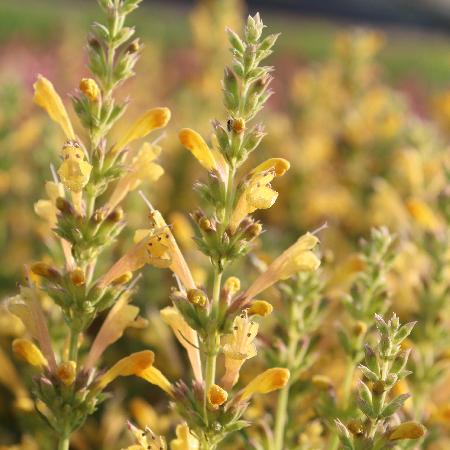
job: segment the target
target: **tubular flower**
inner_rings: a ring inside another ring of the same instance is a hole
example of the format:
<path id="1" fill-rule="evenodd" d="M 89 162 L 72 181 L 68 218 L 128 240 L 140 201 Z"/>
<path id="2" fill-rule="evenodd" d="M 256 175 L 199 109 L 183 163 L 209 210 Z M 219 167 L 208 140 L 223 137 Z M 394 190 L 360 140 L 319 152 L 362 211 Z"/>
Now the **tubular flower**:
<path id="1" fill-rule="evenodd" d="M 119 376 L 126 376 L 135 375 L 139 376 L 144 370 L 152 366 L 154 359 L 154 352 L 146 350 L 132 354 L 120 360 L 106 372 L 97 379 L 96 388 L 102 390 Z"/>
<path id="2" fill-rule="evenodd" d="M 255 315 L 259 316 L 264 317 L 271 314 L 273 310 L 273 306 L 268 302 L 263 300 L 253 300 L 248 310 L 248 314 L 251 315 Z"/>
<path id="3" fill-rule="evenodd" d="M 79 88 L 82 93 L 92 102 L 97 102 L 99 99 L 101 94 L 100 89 L 95 80 L 91 78 L 82 78 L 80 82 Z"/>
<path id="4" fill-rule="evenodd" d="M 39 344 L 40 350 L 48 363 L 49 367 L 52 371 L 56 370 L 56 362 L 47 326 L 40 303 L 38 291 L 35 287 L 24 287 L 20 286 L 20 295 L 10 298 L 7 302 L 7 307 L 10 312 L 18 317 L 23 323 L 25 327 L 30 334 Z"/>
<path id="5" fill-rule="evenodd" d="M 45 185 L 45 189 L 48 197 L 48 199 L 42 199 L 37 201 L 34 205 L 34 209 L 37 215 L 47 222 L 50 227 L 54 227 L 57 222 L 57 214 L 58 210 L 56 207 L 56 199 L 60 197 L 64 197 L 64 188 L 62 183 L 56 183 L 51 181 L 47 181 Z"/>
<path id="6" fill-rule="evenodd" d="M 12 344 L 12 349 L 14 353 L 29 364 L 36 367 L 42 369 L 48 366 L 48 362 L 38 347 L 34 343 L 27 339 L 21 338 L 19 339 L 15 339 Z"/>
<path id="7" fill-rule="evenodd" d="M 222 386 L 226 389 L 231 389 L 238 381 L 240 369 L 246 360 L 254 357 L 257 353 L 256 347 L 254 341 L 258 332 L 259 325 L 248 318 L 247 311 L 245 311 L 234 319 L 232 334 L 225 335 L 222 343 L 223 345 L 222 350 L 225 356 L 225 373 L 221 381 Z"/>
<path id="8" fill-rule="evenodd" d="M 49 80 L 38 74 L 38 78 L 34 85 L 34 102 L 41 107 L 46 110 L 51 119 L 60 125 L 65 134 L 68 139 L 75 139 L 75 134 L 69 117 L 63 103 L 60 97 Z"/>
<path id="9" fill-rule="evenodd" d="M 250 174 L 250 178 L 244 188 L 244 190 L 240 196 L 230 219 L 230 226 L 233 231 L 237 228 L 243 219 L 248 215 L 259 209 L 268 209 L 274 204 L 279 194 L 272 189 L 270 184 L 276 176 L 282 176 L 289 169 L 290 165 L 288 161 L 280 158 L 274 158 L 266 161 L 255 168 Z"/>
<path id="10" fill-rule="evenodd" d="M 203 378 L 202 375 L 200 355 L 198 349 L 199 344 L 197 332 L 190 327 L 179 312 L 175 307 L 166 307 L 160 311 L 162 318 L 172 329 L 177 339 L 187 352 L 194 374 L 196 380 L 201 382 Z"/>
<path id="11" fill-rule="evenodd" d="M 162 374 L 160 370 L 153 366 L 147 368 L 140 373 L 139 372 L 139 377 L 144 379 L 150 383 L 155 385 L 159 387 L 172 397 L 172 386 L 168 379 Z"/>
<path id="12" fill-rule="evenodd" d="M 314 235 L 310 233 L 306 233 L 297 240 L 298 241 L 286 250 L 270 264 L 264 273 L 260 275 L 243 295 L 248 302 L 261 292 L 280 280 L 284 280 L 299 272 L 307 272 L 317 270 L 320 264 L 319 258 L 314 254 L 313 249 L 319 242 L 318 238 Z"/>
<path id="13" fill-rule="evenodd" d="M 264 394 L 283 388 L 287 384 L 290 376 L 289 370 L 285 368 L 271 368 L 258 375 L 244 388 L 238 396 L 241 401 L 247 401 L 253 394 L 258 393 Z"/>
<path id="14" fill-rule="evenodd" d="M 415 422 L 404 422 L 393 429 L 387 438 L 391 441 L 410 439 L 418 439 L 422 437 L 426 432 L 426 428 L 422 424 Z"/>
<path id="15" fill-rule="evenodd" d="M 77 141 L 73 140 L 69 140 L 64 145 L 62 151 L 63 162 L 58 170 L 58 174 L 60 177 L 62 182 L 66 188 L 72 192 L 77 193 L 81 192 L 88 182 L 91 174 L 92 168 L 91 164 L 85 160 L 85 156 L 83 151 Z"/>
<path id="16" fill-rule="evenodd" d="M 106 348 L 121 338 L 125 329 L 136 324 L 136 319 L 139 312 L 139 308 L 128 304 L 128 295 L 123 295 L 116 303 L 110 311 L 98 333 L 90 349 L 85 365 L 85 369 L 88 370 L 94 367 Z"/>
<path id="17" fill-rule="evenodd" d="M 134 122 L 128 130 L 123 136 L 112 148 L 110 152 L 112 155 L 116 154 L 122 150 L 133 141 L 144 137 L 154 130 L 162 128 L 166 126 L 170 119 L 171 113 L 169 109 L 164 107 L 160 107 L 158 108 L 154 108 L 147 111 L 138 119 Z"/>
<path id="18" fill-rule="evenodd" d="M 143 430 L 138 428 L 129 422 L 128 421 L 128 426 L 131 432 L 134 436 L 137 444 L 127 448 L 126 450 L 166 450 L 167 446 L 164 437 L 156 435 L 148 426 Z"/>
<path id="19" fill-rule="evenodd" d="M 179 424 L 176 428 L 176 439 L 172 440 L 170 444 L 170 450 L 199 450 L 199 442 L 190 432 L 188 425 L 185 423 L 183 424 Z"/>
<path id="20" fill-rule="evenodd" d="M 159 211 L 153 210 L 150 214 L 151 228 L 147 230 L 137 230 L 134 239 L 136 243 L 122 258 L 118 260 L 104 276 L 98 282 L 99 287 L 104 287 L 127 272 L 132 272 L 142 267 L 146 264 L 149 264 L 159 268 L 170 268 L 183 284 L 186 289 L 192 289 L 196 287 L 191 273 L 170 229 L 164 220 Z"/>
<path id="21" fill-rule="evenodd" d="M 106 212 L 113 210 L 125 197 L 130 192 L 134 190 L 144 181 L 155 182 L 163 175 L 164 171 L 162 167 L 153 161 L 161 154 L 161 149 L 159 146 L 148 143 L 144 143 L 141 147 L 139 151 L 129 164 L 128 171 L 118 182 L 110 198 L 105 206 Z"/>
<path id="22" fill-rule="evenodd" d="M 182 145 L 191 152 L 203 167 L 209 171 L 217 170 L 217 164 L 213 154 L 211 150 L 204 140 L 200 134 L 193 130 L 188 128 L 183 128 L 179 133 L 179 138 Z"/>
<path id="23" fill-rule="evenodd" d="M 74 382 L 76 378 L 76 363 L 73 361 L 65 361 L 60 364 L 57 369 L 56 374 L 63 384 L 67 386 L 71 386 Z"/>

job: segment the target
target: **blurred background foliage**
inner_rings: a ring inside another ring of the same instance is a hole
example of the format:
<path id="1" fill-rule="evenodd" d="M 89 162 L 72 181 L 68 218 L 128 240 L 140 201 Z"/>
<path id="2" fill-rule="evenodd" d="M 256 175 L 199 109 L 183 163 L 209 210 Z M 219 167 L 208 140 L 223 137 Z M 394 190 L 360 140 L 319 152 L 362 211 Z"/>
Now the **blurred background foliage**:
<path id="1" fill-rule="evenodd" d="M 200 0 L 196 2 L 157 2 L 146 0 L 133 20 L 145 46 L 135 77 L 120 90 L 132 99 L 132 113 L 153 106 L 169 106 L 174 116 L 161 141 L 163 149 L 161 163 L 166 173 L 154 189 L 145 189 L 152 202 L 168 216 L 181 245 L 195 263 L 193 271 L 199 285 L 206 283 L 209 277 L 203 257 L 193 248 L 188 214 L 197 207 L 192 185 L 199 175 L 198 166 L 178 144 L 177 130 L 190 125 L 207 137 L 210 130 L 209 120 L 222 111 L 220 83 L 222 69 L 229 59 L 224 27 L 239 28 L 244 15 L 258 7 L 271 31 L 283 33 L 270 63 L 276 67 L 274 88 L 276 92 L 264 114 L 268 133 L 258 160 L 277 154 L 291 160 L 292 170 L 276 185 L 281 194 L 275 207 L 260 215 L 268 231 L 261 237 L 269 254 L 257 253 L 262 260 L 291 243 L 300 233 L 327 222 L 329 227 L 323 235 L 327 298 L 332 306 L 322 330 L 334 324 L 333 311 L 340 311 L 339 297 L 359 265 L 354 253 L 359 237 L 368 237 L 370 226 L 386 225 L 401 238 L 392 281 L 395 308 L 403 319 L 417 312 L 417 287 L 427 270 L 421 256 L 423 235 L 447 222 L 438 205 L 448 182 L 442 167 L 447 163 L 450 132 L 450 46 L 447 2 L 427 4 L 429 15 L 408 16 L 411 20 L 397 20 L 391 3 L 390 15 L 374 14 L 376 26 L 365 21 L 371 14 L 346 14 L 346 8 L 312 8 L 308 2 L 251 2 L 250 6 L 239 0 Z M 62 136 L 32 103 L 31 85 L 39 72 L 52 79 L 59 92 L 72 92 L 86 72 L 84 46 L 89 24 L 99 16 L 96 2 L 59 0 L 0 1 L 0 292 L 3 297 L 13 292 L 25 263 L 43 258 L 46 245 L 54 245 L 48 230 L 33 212 L 33 204 L 44 195 L 44 181 L 51 178 L 50 163 L 56 159 Z M 73 440 L 74 449 L 119 449 L 126 417 L 151 425 L 156 433 L 164 433 L 174 424 L 157 393 L 142 382 L 125 380 L 117 384 L 114 399 L 106 403 Z M 2 312 L 0 329 L 0 446 L 22 442 L 20 449 L 50 448 L 33 413 L 25 385 L 18 381 L 17 370 L 24 371 L 10 355 L 10 340 L 24 332 L 12 317 Z M 104 358 L 114 360 L 132 351 L 152 346 L 167 375 L 174 379 L 181 376 L 186 366 L 184 355 L 159 319 L 158 308 L 167 304 L 167 288 L 172 281 L 167 273 L 147 268 L 136 301 L 151 324 L 147 329 L 130 331 Z M 450 402 L 442 395 L 423 407 L 443 428 L 442 439 L 422 448 L 449 449 Z M 146 212 L 137 193 L 126 202 L 129 240 L 120 244 L 128 248 L 133 231 L 146 223 Z M 321 348 L 328 350 L 321 363 L 334 365 L 333 338 L 325 334 Z M 338 383 L 342 374 L 337 363 L 330 374 Z M 265 335 L 269 341 L 276 328 L 269 324 Z M 255 272 L 253 260 L 247 260 L 248 272 Z M 277 292 L 269 293 L 276 305 Z M 57 314 L 49 303 L 48 312 Z M 116 257 L 124 248 L 115 248 Z"/>

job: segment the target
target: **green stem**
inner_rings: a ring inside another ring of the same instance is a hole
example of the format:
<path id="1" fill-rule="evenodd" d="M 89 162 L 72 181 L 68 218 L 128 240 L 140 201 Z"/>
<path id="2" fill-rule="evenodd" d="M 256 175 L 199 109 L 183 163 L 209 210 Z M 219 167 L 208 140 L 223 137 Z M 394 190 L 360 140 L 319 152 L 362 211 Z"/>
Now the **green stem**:
<path id="1" fill-rule="evenodd" d="M 74 330 L 71 330 L 70 337 L 69 352 L 68 359 L 77 363 L 78 355 L 78 344 L 79 332 Z"/>
<path id="2" fill-rule="evenodd" d="M 287 419 L 288 400 L 291 383 L 289 382 L 279 393 L 278 397 L 275 421 L 274 440 L 274 450 L 283 450 L 285 447 L 284 442 L 285 430 Z M 299 341 L 299 334 L 296 327 L 297 323 L 298 309 L 295 301 L 291 301 L 289 306 L 288 343 L 286 367 L 291 370 L 295 368 L 296 364 L 298 343 Z"/>
<path id="3" fill-rule="evenodd" d="M 70 438 L 68 437 L 62 437 L 59 439 L 58 446 L 58 450 L 69 450 Z"/>

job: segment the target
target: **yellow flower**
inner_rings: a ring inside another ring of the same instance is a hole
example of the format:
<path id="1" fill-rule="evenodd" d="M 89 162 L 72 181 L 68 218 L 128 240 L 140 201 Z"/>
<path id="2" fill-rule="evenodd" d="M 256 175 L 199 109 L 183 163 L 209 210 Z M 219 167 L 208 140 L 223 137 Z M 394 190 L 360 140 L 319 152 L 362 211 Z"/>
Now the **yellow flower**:
<path id="1" fill-rule="evenodd" d="M 130 192 L 134 190 L 144 181 L 155 182 L 163 175 L 164 171 L 162 167 L 153 161 L 161 154 L 161 147 L 147 143 L 144 143 L 136 155 L 131 161 L 128 166 L 128 170 L 126 174 L 120 178 L 110 198 L 105 206 L 106 213 L 112 210 L 125 198 L 125 196 Z"/>
<path id="2" fill-rule="evenodd" d="M 137 376 L 147 368 L 152 366 L 154 359 L 154 352 L 146 350 L 132 354 L 120 360 L 106 372 L 102 375 L 98 379 L 95 387 L 101 390 L 105 388 L 110 383 L 120 376 L 124 376 L 137 375 Z"/>
<path id="3" fill-rule="evenodd" d="M 409 212 L 416 222 L 427 231 L 435 231 L 440 228 L 440 223 L 438 218 L 435 214 L 433 210 L 424 202 L 416 198 L 412 198 L 408 200 L 406 205 Z"/>
<path id="4" fill-rule="evenodd" d="M 172 440 L 170 444 L 170 450 L 199 450 L 199 442 L 190 432 L 188 425 L 185 423 L 177 426 L 176 429 L 176 439 Z"/>
<path id="5" fill-rule="evenodd" d="M 312 251 L 319 241 L 317 237 L 311 233 L 307 233 L 299 238 L 296 243 L 286 250 L 270 264 L 264 273 L 260 275 L 244 294 L 246 299 L 250 300 L 261 292 L 280 280 L 284 280 L 299 272 L 307 272 L 317 270 L 320 264 L 320 260 Z"/>
<path id="6" fill-rule="evenodd" d="M 257 315 L 263 317 L 264 317 L 271 314 L 273 310 L 273 306 L 268 302 L 263 300 L 254 300 L 251 304 L 248 310 L 248 314 L 251 315 Z"/>
<path id="7" fill-rule="evenodd" d="M 91 164 L 85 160 L 85 155 L 78 142 L 69 140 L 64 145 L 62 151 L 63 162 L 58 170 L 58 174 L 60 177 L 62 182 L 67 189 L 75 193 L 79 193 L 85 187 L 89 180 L 92 169 Z"/>
<path id="8" fill-rule="evenodd" d="M 148 426 L 143 430 L 138 428 L 129 422 L 128 421 L 128 426 L 131 432 L 134 436 L 137 444 L 127 448 L 126 450 L 166 450 L 167 448 L 166 442 L 164 438 L 155 434 Z"/>
<path id="9" fill-rule="evenodd" d="M 234 296 L 240 289 L 241 288 L 241 284 L 240 279 L 234 276 L 228 277 L 224 284 L 224 289 L 228 292 L 230 296 Z"/>
<path id="10" fill-rule="evenodd" d="M 228 334 L 223 337 L 222 346 L 222 350 L 225 356 L 225 373 L 221 381 L 222 386 L 226 389 L 231 389 L 238 381 L 240 369 L 246 360 L 254 357 L 257 353 L 256 347 L 254 341 L 258 332 L 259 325 L 249 319 L 246 310 L 243 313 L 235 318 L 233 322 L 233 329 L 232 334 Z"/>
<path id="11" fill-rule="evenodd" d="M 235 209 L 232 214 L 230 220 L 230 226 L 233 231 L 237 228 L 243 219 L 248 215 L 259 209 L 268 209 L 274 204 L 279 194 L 272 189 L 270 184 L 276 176 L 282 176 L 289 169 L 290 165 L 288 161 L 280 158 L 274 158 L 266 161 L 255 168 L 250 174 L 250 178 L 238 200 Z"/>
<path id="12" fill-rule="evenodd" d="M 216 384 L 212 384 L 209 389 L 208 392 L 208 400 L 211 405 L 216 408 L 222 405 L 227 401 L 228 397 L 228 393 L 222 388 L 218 385 Z"/>
<path id="13" fill-rule="evenodd" d="M 48 362 L 38 347 L 28 339 L 21 338 L 19 339 L 15 339 L 12 344 L 12 348 L 14 353 L 29 364 L 33 366 L 37 367 L 41 369 L 48 366 Z"/>
<path id="14" fill-rule="evenodd" d="M 86 370 L 89 370 L 95 366 L 98 360 L 104 352 L 106 348 L 121 338 L 125 329 L 136 323 L 136 318 L 139 312 L 139 308 L 128 304 L 129 299 L 127 295 L 122 295 L 110 311 L 91 346 L 89 353 L 84 366 Z"/>
<path id="15" fill-rule="evenodd" d="M 260 393 L 264 394 L 283 388 L 288 382 L 290 375 L 289 370 L 284 368 L 271 368 L 258 375 L 243 389 L 239 395 L 239 399 L 243 401 L 247 400 L 256 393 Z"/>
<path id="16" fill-rule="evenodd" d="M 391 441 L 407 439 L 418 439 L 425 435 L 426 429 L 422 424 L 415 422 L 406 422 L 397 426 L 393 429 L 389 435 L 388 439 Z"/>
<path id="17" fill-rule="evenodd" d="M 290 166 L 289 161 L 283 158 L 272 158 L 265 161 L 256 167 L 251 173 L 252 174 L 260 173 L 269 170 L 274 170 L 276 176 L 282 176 L 289 170 Z"/>
<path id="18" fill-rule="evenodd" d="M 37 215 L 43 219 L 48 222 L 49 226 L 53 228 L 57 222 L 57 216 L 58 210 L 56 207 L 56 198 L 64 196 L 64 188 L 62 183 L 56 183 L 51 181 L 47 181 L 45 185 L 45 189 L 49 200 L 42 199 L 35 203 L 34 208 Z"/>
<path id="19" fill-rule="evenodd" d="M 57 369 L 56 372 L 57 377 L 61 380 L 64 385 L 68 386 L 72 385 L 76 378 L 76 363 L 73 361 L 65 361 L 60 364 Z"/>
<path id="20" fill-rule="evenodd" d="M 146 264 L 149 264 L 159 268 L 170 268 L 177 276 L 186 289 L 193 289 L 196 287 L 191 273 L 170 229 L 164 220 L 160 212 L 156 210 L 152 210 L 149 216 L 151 224 L 151 228 L 147 230 L 137 230 L 134 237 L 136 243 L 129 252 L 128 252 L 112 266 L 108 272 L 98 281 L 98 286 L 103 287 L 108 285 L 114 280 L 121 276 L 126 272 L 132 272 L 142 267 Z"/>
<path id="21" fill-rule="evenodd" d="M 75 139 L 75 134 L 66 110 L 60 97 L 49 80 L 38 74 L 38 78 L 34 85 L 34 102 L 41 107 L 46 110 L 51 119 L 60 125 L 68 139 Z"/>
<path id="22" fill-rule="evenodd" d="M 82 78 L 79 87 L 81 92 L 92 102 L 97 102 L 99 98 L 101 93 L 96 81 L 90 78 Z"/>
<path id="23" fill-rule="evenodd" d="M 194 374 L 195 379 L 198 381 L 203 381 L 200 356 L 198 349 L 199 344 L 198 340 L 198 336 L 195 330 L 190 327 L 179 312 L 175 307 L 167 307 L 162 309 L 160 313 L 162 318 L 172 329 L 177 339 L 187 352 Z"/>
<path id="24" fill-rule="evenodd" d="M 171 396 L 173 395 L 172 390 L 172 386 L 168 379 L 162 374 L 160 370 L 153 366 L 151 366 L 139 373 L 139 377 L 144 379 L 150 383 L 155 385 L 159 387 Z"/>
<path id="25" fill-rule="evenodd" d="M 218 166 L 212 152 L 200 134 L 189 128 L 185 128 L 180 131 L 179 137 L 181 144 L 189 150 L 199 162 L 203 167 L 209 171 L 217 170 Z"/>
<path id="26" fill-rule="evenodd" d="M 147 111 L 138 119 L 134 122 L 128 130 L 123 136 L 112 148 L 110 152 L 113 155 L 124 149 L 129 144 L 133 141 L 147 136 L 150 132 L 166 126 L 170 119 L 171 113 L 169 109 L 164 107 L 157 108 L 154 108 Z"/>

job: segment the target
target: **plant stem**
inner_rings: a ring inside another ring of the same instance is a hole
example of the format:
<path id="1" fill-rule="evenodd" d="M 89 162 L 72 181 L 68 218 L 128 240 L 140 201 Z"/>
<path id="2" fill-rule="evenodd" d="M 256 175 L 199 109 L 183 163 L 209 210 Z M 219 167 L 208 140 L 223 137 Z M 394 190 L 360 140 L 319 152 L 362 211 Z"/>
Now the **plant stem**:
<path id="1" fill-rule="evenodd" d="M 58 446 L 58 450 L 69 450 L 70 437 L 62 437 L 59 439 Z"/>
<path id="2" fill-rule="evenodd" d="M 288 401 L 291 384 L 289 381 L 284 388 L 279 392 L 275 419 L 274 442 L 274 450 L 283 450 L 285 447 L 284 443 L 285 429 L 287 418 Z M 288 339 L 287 360 L 286 365 L 289 370 L 295 369 L 296 356 L 299 339 L 299 334 L 296 327 L 297 323 L 298 310 L 296 302 L 291 300 L 289 307 Z"/>
<path id="3" fill-rule="evenodd" d="M 75 330 L 71 330 L 70 337 L 69 351 L 68 358 L 71 361 L 75 361 L 77 364 L 78 354 L 78 344 L 79 332 Z"/>

